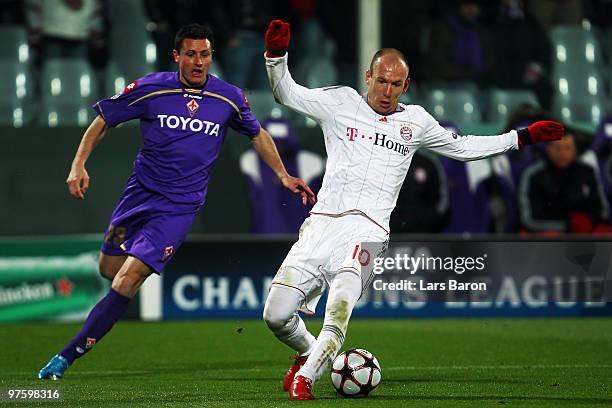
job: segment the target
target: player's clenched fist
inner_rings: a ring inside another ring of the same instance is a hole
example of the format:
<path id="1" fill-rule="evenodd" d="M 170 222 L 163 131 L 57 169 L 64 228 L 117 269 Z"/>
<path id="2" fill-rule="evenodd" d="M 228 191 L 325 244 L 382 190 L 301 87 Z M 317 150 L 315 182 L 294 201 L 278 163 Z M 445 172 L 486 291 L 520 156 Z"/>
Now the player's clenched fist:
<path id="1" fill-rule="evenodd" d="M 534 123 L 527 128 L 518 130 L 519 146 L 520 147 L 537 143 L 558 140 L 562 138 L 565 132 L 564 126 L 560 123 L 552 121 L 539 121 Z"/>
<path id="2" fill-rule="evenodd" d="M 266 57 L 280 57 L 285 55 L 290 41 L 290 24 L 280 20 L 272 20 L 269 25 L 265 33 L 266 53 Z"/>
<path id="3" fill-rule="evenodd" d="M 89 177 L 87 172 L 84 166 L 77 166 L 73 165 L 71 169 L 70 173 L 66 181 L 70 194 L 76 198 L 83 200 L 86 193 L 89 187 Z"/>

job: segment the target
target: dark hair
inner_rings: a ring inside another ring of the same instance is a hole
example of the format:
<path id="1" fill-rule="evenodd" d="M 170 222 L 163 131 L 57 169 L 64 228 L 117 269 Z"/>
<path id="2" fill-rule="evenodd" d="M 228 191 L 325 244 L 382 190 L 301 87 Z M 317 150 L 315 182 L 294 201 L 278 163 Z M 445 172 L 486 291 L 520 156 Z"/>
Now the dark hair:
<path id="1" fill-rule="evenodd" d="M 397 49 L 393 48 L 382 48 L 375 53 L 371 61 L 369 69 L 370 69 L 370 74 L 372 74 L 375 61 L 379 58 L 387 54 L 394 54 L 398 56 L 406 65 L 409 73 L 409 65 L 406 58 L 402 52 Z"/>
<path id="2" fill-rule="evenodd" d="M 208 39 L 211 44 L 211 48 L 215 49 L 214 48 L 213 32 L 210 27 L 206 25 L 202 25 L 195 23 L 191 23 L 180 28 L 177 33 L 174 40 L 174 49 L 180 52 L 180 48 L 184 39 Z"/>

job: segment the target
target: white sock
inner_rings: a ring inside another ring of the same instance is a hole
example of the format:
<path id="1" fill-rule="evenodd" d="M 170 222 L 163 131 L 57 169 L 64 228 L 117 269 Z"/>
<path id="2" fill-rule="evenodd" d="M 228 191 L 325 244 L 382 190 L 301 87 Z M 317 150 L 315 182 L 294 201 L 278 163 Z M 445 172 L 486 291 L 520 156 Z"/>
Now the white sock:
<path id="1" fill-rule="evenodd" d="M 361 283 L 361 278 L 352 272 L 341 272 L 334 279 L 330 287 L 327 303 L 323 327 L 317 339 L 306 363 L 296 374 L 309 378 L 314 382 L 318 380 L 329 366 L 339 351 L 344 341 L 350 317 L 353 309 L 360 296 L 362 288 Z"/>
<path id="2" fill-rule="evenodd" d="M 288 287 L 277 285 L 272 285 L 266 301 L 263 317 L 265 322 L 278 339 L 297 352 L 301 355 L 307 355 L 309 354 L 316 339 L 306 328 L 305 324 L 301 317 L 296 313 L 303 299 L 303 295 L 298 291 Z"/>

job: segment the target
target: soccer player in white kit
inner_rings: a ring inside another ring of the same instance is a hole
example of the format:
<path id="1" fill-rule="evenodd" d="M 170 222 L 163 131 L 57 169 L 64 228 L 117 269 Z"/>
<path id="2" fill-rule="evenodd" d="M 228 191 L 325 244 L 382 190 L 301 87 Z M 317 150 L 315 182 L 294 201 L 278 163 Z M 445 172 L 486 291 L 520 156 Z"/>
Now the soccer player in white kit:
<path id="1" fill-rule="evenodd" d="M 328 158 L 322 186 L 310 215 L 300 228 L 298 241 L 292 247 L 273 280 L 264 310 L 264 320 L 279 340 L 298 352 L 296 360 L 285 376 L 284 387 L 291 399 L 304 400 L 313 399 L 312 384 L 320 377 L 342 346 L 352 310 L 370 279 L 360 274 L 367 272 L 359 256 L 363 242 L 378 243 L 381 249 L 388 240 L 390 217 L 413 155 L 418 148 L 425 148 L 458 160 L 476 160 L 507 152 L 535 142 L 560 139 L 564 132 L 563 126 L 555 122 L 537 122 L 526 129 L 489 137 L 462 136 L 445 129 L 421 106 L 400 104 L 399 97 L 409 88 L 408 65 L 402 53 L 394 49 L 382 49 L 375 54 L 364 78 L 369 88 L 365 95 L 360 95 L 352 88 L 343 86 L 309 89 L 297 84 L 288 71 L 286 50 L 290 39 L 289 24 L 274 19 L 266 32 L 266 68 L 274 96 L 278 102 L 315 120 L 323 130 Z M 317 339 L 308 331 L 297 311 L 313 314 L 322 292 L 329 288 L 323 327 Z"/>

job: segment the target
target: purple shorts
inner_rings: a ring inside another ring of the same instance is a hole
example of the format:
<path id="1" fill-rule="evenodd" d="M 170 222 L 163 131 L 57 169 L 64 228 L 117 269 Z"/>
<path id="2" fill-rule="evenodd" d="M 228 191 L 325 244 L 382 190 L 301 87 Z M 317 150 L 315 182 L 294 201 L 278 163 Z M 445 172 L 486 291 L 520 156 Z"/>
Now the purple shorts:
<path id="1" fill-rule="evenodd" d="M 187 236 L 200 205 L 175 204 L 162 195 L 144 188 L 132 173 L 121 198 L 111 216 L 110 222 L 105 234 L 101 250 L 104 254 L 113 256 L 130 255 L 138 258 L 159 275 Z"/>

